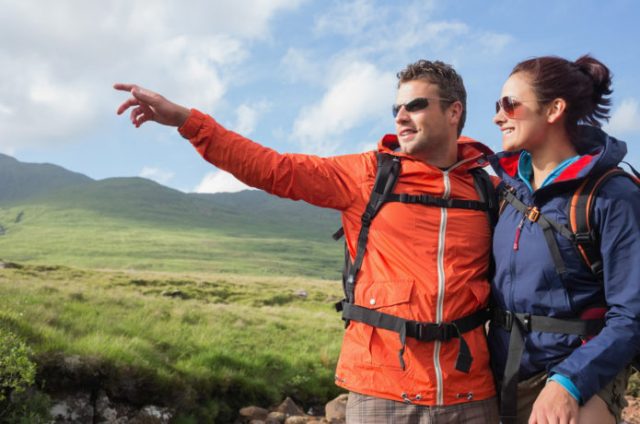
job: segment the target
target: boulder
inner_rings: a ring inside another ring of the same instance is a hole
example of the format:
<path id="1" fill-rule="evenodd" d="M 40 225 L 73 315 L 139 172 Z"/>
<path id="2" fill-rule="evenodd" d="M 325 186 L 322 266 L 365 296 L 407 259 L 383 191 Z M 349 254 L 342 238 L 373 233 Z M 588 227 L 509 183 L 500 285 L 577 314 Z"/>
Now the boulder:
<path id="1" fill-rule="evenodd" d="M 80 393 L 81 394 L 69 395 L 55 402 L 51 408 L 50 413 L 54 423 L 58 424 L 85 423 L 89 423 L 93 422 L 94 412 L 94 408 L 92 404 L 90 396 L 88 394 Z"/>
<path id="2" fill-rule="evenodd" d="M 286 419 L 286 415 L 284 412 L 274 411 L 269 413 L 266 420 L 266 424 L 282 424 L 284 423 Z"/>
<path id="3" fill-rule="evenodd" d="M 330 423 L 335 424 L 344 423 L 346 420 L 346 406 L 348 398 L 348 394 L 341 394 L 336 398 L 326 404 L 325 409 L 325 417 Z"/>
<path id="4" fill-rule="evenodd" d="M 240 409 L 239 414 L 240 412 L 240 417 L 243 421 L 250 422 L 256 420 L 265 421 L 269 413 L 266 409 L 255 406 L 250 406 Z"/>
<path id="5" fill-rule="evenodd" d="M 293 416 L 304 416 L 305 414 L 303 410 L 289 397 L 288 397 L 274 410 L 277 412 L 281 412 L 285 414 L 285 418 Z"/>
<path id="6" fill-rule="evenodd" d="M 305 415 L 297 415 L 295 416 L 290 416 L 285 420 L 285 424 L 305 424 L 313 418 Z"/>

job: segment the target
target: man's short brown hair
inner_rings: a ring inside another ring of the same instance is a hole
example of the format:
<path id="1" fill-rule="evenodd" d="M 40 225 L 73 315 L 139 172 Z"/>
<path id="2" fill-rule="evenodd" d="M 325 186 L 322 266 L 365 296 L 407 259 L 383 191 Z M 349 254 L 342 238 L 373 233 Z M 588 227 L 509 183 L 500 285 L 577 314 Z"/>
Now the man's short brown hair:
<path id="1" fill-rule="evenodd" d="M 463 108 L 458 127 L 458 136 L 460 136 L 466 120 L 466 92 L 463 81 L 459 74 L 449 65 L 440 61 L 434 61 L 420 60 L 411 64 L 397 74 L 398 80 L 398 88 L 401 84 L 415 80 L 424 80 L 439 87 L 439 98 L 446 99 L 439 102 L 443 111 L 447 106 L 456 101 L 461 102 Z"/>

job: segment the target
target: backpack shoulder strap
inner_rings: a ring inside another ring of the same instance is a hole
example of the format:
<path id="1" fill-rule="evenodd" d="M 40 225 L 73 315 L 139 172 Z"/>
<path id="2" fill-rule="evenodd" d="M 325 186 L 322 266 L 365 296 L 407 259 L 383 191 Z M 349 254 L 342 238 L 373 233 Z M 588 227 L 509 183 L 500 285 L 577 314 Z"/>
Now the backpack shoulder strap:
<path id="1" fill-rule="evenodd" d="M 606 181 L 615 176 L 621 175 L 629 178 L 640 186 L 640 182 L 639 178 L 629 174 L 620 168 L 613 168 L 599 175 L 586 178 L 574 193 L 569 204 L 569 222 L 570 228 L 575 235 L 575 244 L 582 261 L 586 264 L 599 281 L 603 281 L 603 265 L 599 247 L 600 236 L 592 225 L 591 221 L 593 213 L 593 206 L 599 190 Z M 636 175 L 638 172 L 631 168 Z"/>
<path id="2" fill-rule="evenodd" d="M 343 286 L 347 302 L 352 303 L 354 302 L 355 283 L 357 275 L 361 267 L 365 252 L 368 239 L 369 229 L 372 221 L 381 208 L 389 194 L 391 194 L 396 184 L 400 171 L 400 158 L 389 154 L 379 152 L 377 155 L 377 170 L 374 184 L 369 201 L 361 217 L 361 227 L 357 242 L 356 255 L 352 264 L 347 251 L 345 254 L 345 270 L 343 274 Z"/>
<path id="3" fill-rule="evenodd" d="M 474 184 L 479 196 L 480 201 L 487 205 L 487 213 L 492 233 L 497 223 L 499 215 L 499 204 L 497 196 L 497 192 L 489 175 L 483 168 L 475 168 L 470 171 L 474 179 Z"/>

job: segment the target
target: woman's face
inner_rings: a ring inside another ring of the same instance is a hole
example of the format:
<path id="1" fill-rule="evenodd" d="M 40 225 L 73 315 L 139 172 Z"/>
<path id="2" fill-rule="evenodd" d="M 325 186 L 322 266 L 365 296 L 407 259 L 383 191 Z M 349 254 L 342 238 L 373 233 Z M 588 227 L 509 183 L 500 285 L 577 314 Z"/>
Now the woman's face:
<path id="1" fill-rule="evenodd" d="M 502 133 L 502 142 L 504 151 L 516 151 L 524 149 L 531 152 L 544 143 L 548 127 L 548 123 L 544 111 L 539 105 L 535 94 L 530 82 L 530 78 L 526 73 L 520 72 L 510 76 L 503 86 L 499 103 L 502 104 L 493 119 L 494 123 L 499 126 Z M 505 101 L 505 97 L 511 98 Z"/>

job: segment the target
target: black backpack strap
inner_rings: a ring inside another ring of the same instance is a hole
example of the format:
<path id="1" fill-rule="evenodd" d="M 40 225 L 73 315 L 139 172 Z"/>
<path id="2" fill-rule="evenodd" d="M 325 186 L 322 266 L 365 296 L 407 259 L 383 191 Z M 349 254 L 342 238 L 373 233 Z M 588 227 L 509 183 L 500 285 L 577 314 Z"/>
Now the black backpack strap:
<path id="1" fill-rule="evenodd" d="M 524 336 L 532 331 L 586 336 L 597 335 L 604 326 L 604 319 L 563 319 L 540 315 L 534 315 L 523 313 L 516 313 L 499 309 L 493 309 L 491 325 L 498 326 L 510 332 L 507 360 L 501 385 L 500 406 L 501 420 L 502 424 L 515 424 L 517 416 L 517 388 L 519 380 L 518 376 L 522 357 L 525 346 Z"/>
<path id="2" fill-rule="evenodd" d="M 356 255 L 351 265 L 347 252 L 346 258 L 349 266 L 345 274 L 344 287 L 346 299 L 348 303 L 353 303 L 355 299 L 355 284 L 357 275 L 361 267 L 366 250 L 370 226 L 373 219 L 377 214 L 394 188 L 400 172 L 400 158 L 396 156 L 383 153 L 377 153 L 378 164 L 376 178 L 368 205 L 361 217 L 361 227 L 357 242 Z"/>
<path id="3" fill-rule="evenodd" d="M 421 204 L 427 206 L 433 206 L 443 208 L 455 208 L 475 210 L 480 211 L 485 211 L 489 209 L 486 203 L 480 201 L 460 199 L 446 199 L 425 194 L 415 195 L 404 193 L 399 194 L 390 194 L 387 198 L 387 202 L 397 202 L 404 203 Z"/>
<path id="4" fill-rule="evenodd" d="M 489 317 L 489 312 L 485 309 L 479 310 L 469 315 L 450 322 L 432 323 L 409 320 L 367 308 L 345 302 L 342 306 L 343 318 L 364 323 L 374 327 L 384 329 L 398 333 L 400 337 L 401 347 L 398 353 L 401 368 L 405 370 L 405 363 L 403 357 L 407 336 L 421 341 L 428 342 L 437 340 L 445 342 L 455 338 L 459 338 L 459 348 L 455 366 L 457 370 L 465 373 L 469 372 L 473 359 L 470 349 L 462 334 L 470 331 L 485 324 Z"/>
<path id="5" fill-rule="evenodd" d="M 600 188 L 606 181 L 615 176 L 621 175 L 629 178 L 637 184 L 640 184 L 637 179 L 620 168 L 613 168 L 600 175 L 586 178 L 576 191 L 573 196 L 569 204 L 568 214 L 570 227 L 575 235 L 575 245 L 581 259 L 591 271 L 598 281 L 604 281 L 603 274 L 603 263 L 600 251 L 600 236 L 591 224 L 591 220 L 596 197 Z M 638 173 L 631 167 L 632 172 Z"/>
<path id="6" fill-rule="evenodd" d="M 486 209 L 490 225 L 491 231 L 493 233 L 499 217 L 499 205 L 497 193 L 494 185 L 490 178 L 489 174 L 483 168 L 475 168 L 470 171 L 474 178 L 474 183 L 481 202 L 487 204 L 487 209 Z"/>
<path id="7" fill-rule="evenodd" d="M 555 221 L 548 218 L 538 210 L 537 206 L 530 206 L 521 201 L 515 194 L 516 191 L 506 185 L 500 192 L 500 197 L 512 206 L 517 210 L 522 213 L 524 217 L 532 222 L 537 223 L 542 228 L 544 236 L 553 260 L 557 273 L 562 276 L 567 272 L 565 264 L 560 252 L 558 245 L 555 239 L 554 231 L 573 242 L 575 238 L 572 231 L 564 225 L 560 224 Z"/>

